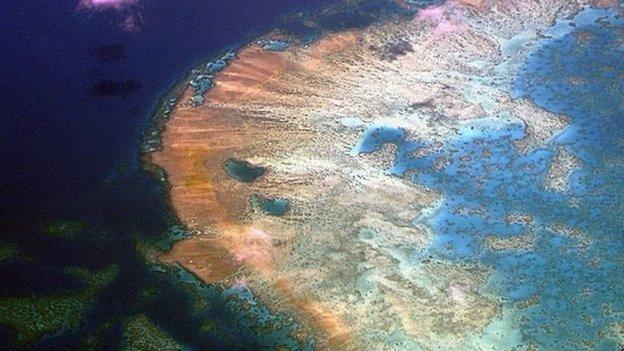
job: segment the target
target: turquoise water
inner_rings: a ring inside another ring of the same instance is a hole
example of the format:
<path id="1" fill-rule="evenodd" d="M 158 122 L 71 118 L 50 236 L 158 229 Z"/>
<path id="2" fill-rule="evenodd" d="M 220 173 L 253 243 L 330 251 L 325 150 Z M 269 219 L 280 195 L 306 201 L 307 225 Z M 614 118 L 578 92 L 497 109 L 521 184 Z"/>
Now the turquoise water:
<path id="1" fill-rule="evenodd" d="M 289 46 L 290 48 L 290 44 L 288 41 L 278 40 L 265 40 L 260 42 L 264 50 L 275 51 L 276 51 L 280 52 L 286 50 Z"/>
<path id="2" fill-rule="evenodd" d="M 519 310 L 518 325 L 525 341 L 538 345 L 542 349 L 579 349 L 585 342 L 590 348 L 604 350 L 620 349 L 614 340 L 600 337 L 610 324 L 624 319 L 624 264 L 621 259 L 624 252 L 624 184 L 624 38 L 624 21 L 610 11 L 586 9 L 573 19 L 557 23 L 527 60 L 515 82 L 513 97 L 528 98 L 544 109 L 569 116 L 572 124 L 544 147 L 521 155 L 513 143 L 526 135 L 522 123 L 477 121 L 461 128 L 457 137 L 445 141 L 443 148 L 426 156 L 414 158 L 412 151 L 428 145 L 421 141 L 407 141 L 386 129 L 387 142 L 399 143 L 395 172 L 414 171 L 413 180 L 442 192 L 445 198 L 428 221 L 435 235 L 429 252 L 413 251 L 415 265 L 426 255 L 433 254 L 441 259 L 459 262 L 477 262 L 492 268 L 495 272 L 482 293 L 497 296 Z M 581 169 L 571 174 L 569 191 L 555 192 L 544 189 L 543 182 L 557 147 L 562 147 L 582 160 Z M 483 242 L 487 234 L 506 239 L 521 235 L 535 237 L 531 245 L 517 250 L 489 250 Z M 374 151 L 380 146 L 379 129 L 375 129 L 362 140 L 361 151 Z M 508 221 L 506 216 L 524 214 L 532 217 L 532 222 Z M 577 230 L 581 235 L 564 235 L 554 229 L 557 225 Z M 449 161 L 445 169 L 437 170 L 433 166 L 441 156 Z M 586 43 L 576 39 L 581 31 L 591 33 Z"/>
<path id="3" fill-rule="evenodd" d="M 542 215 L 544 221 L 559 221 L 584 231 L 592 240 L 585 250 L 575 249 L 573 243 L 559 238 L 552 238 L 544 243 L 540 256 L 547 260 L 545 280 L 541 288 L 541 304 L 527 311 L 529 321 L 526 326 L 528 335 L 544 345 L 561 344 L 561 338 L 566 338 L 564 344 L 574 346 L 583 339 L 596 340 L 598 334 L 609 322 L 624 321 L 624 263 L 621 258 L 624 253 L 624 187 L 621 180 L 624 175 L 624 55 L 624 21 L 611 11 L 597 10 L 586 10 L 573 20 L 574 27 L 565 22 L 554 28 L 564 27 L 567 31 L 558 30 L 554 39 L 544 41 L 542 46 L 530 59 L 517 85 L 516 96 L 526 95 L 543 108 L 570 116 L 573 122 L 552 144 L 564 146 L 582 159 L 583 167 L 571 176 L 571 189 L 564 200 L 573 200 L 575 206 L 553 203 L 558 209 Z M 616 343 L 607 339 L 596 343 L 598 349 L 618 349 Z M 581 31 L 589 32 L 591 37 L 587 42 L 579 43 L 576 38 Z M 554 329 L 559 339 L 551 337 L 544 329 L 548 324 Z M 583 83 L 579 85 L 573 83 L 573 77 L 580 77 Z"/>
<path id="4" fill-rule="evenodd" d="M 404 140 L 405 136 L 405 130 L 398 128 L 383 126 L 373 126 L 369 128 L 361 138 L 359 142 L 355 147 L 353 153 L 357 154 L 360 153 L 369 153 L 379 151 L 385 144 L 390 143 L 397 145 L 401 144 Z"/>

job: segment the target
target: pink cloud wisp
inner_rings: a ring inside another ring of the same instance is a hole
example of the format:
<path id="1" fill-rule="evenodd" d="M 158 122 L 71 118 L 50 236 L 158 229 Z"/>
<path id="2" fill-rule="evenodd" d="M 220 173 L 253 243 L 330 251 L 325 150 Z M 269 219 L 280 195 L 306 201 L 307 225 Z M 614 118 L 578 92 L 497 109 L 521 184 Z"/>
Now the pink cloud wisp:
<path id="1" fill-rule="evenodd" d="M 79 9 L 109 9 L 113 9 L 120 10 L 132 5 L 136 4 L 139 0 L 81 0 L 78 6 Z"/>
<path id="2" fill-rule="evenodd" d="M 80 0 L 77 7 L 77 11 L 85 11 L 94 12 L 104 10 L 115 10 L 121 13 L 124 19 L 119 25 L 120 27 L 129 32 L 139 32 L 142 22 L 142 17 L 135 7 L 139 2 L 139 0 Z"/>

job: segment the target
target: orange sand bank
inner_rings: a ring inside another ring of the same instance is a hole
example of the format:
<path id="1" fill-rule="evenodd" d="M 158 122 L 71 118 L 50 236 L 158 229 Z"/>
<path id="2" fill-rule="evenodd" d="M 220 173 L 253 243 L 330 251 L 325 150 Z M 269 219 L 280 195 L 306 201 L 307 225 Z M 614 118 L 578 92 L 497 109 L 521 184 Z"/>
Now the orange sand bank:
<path id="1" fill-rule="evenodd" d="M 277 150 L 287 150 L 291 144 L 304 143 L 315 136 L 295 124 L 288 128 L 289 122 L 271 115 L 249 110 L 246 106 L 283 104 L 278 98 L 290 87 L 281 85 L 279 79 L 285 72 L 292 76 L 308 76 L 321 69 L 326 57 L 353 44 L 356 36 L 349 33 L 334 36 L 318 42 L 302 61 L 292 52 L 281 53 L 265 51 L 255 45 L 243 49 L 238 56 L 215 80 L 215 87 L 206 94 L 207 105 L 194 107 L 187 103 L 194 92 L 189 88 L 183 95 L 162 135 L 164 149 L 152 155 L 153 161 L 166 170 L 170 182 L 172 203 L 179 217 L 191 228 L 206 233 L 175 244 L 173 249 L 162 257 L 166 262 L 177 262 L 207 282 L 226 282 L 243 267 L 270 277 L 274 274 L 272 260 L 279 250 L 261 234 L 251 234 L 257 230 L 243 219 L 249 210 L 250 190 L 247 185 L 230 178 L 225 171 L 224 164 L 227 157 L 240 157 L 250 153 L 255 155 L 270 154 Z M 328 335 L 329 345 L 344 343 L 346 333 L 340 321 L 319 303 L 306 297 L 293 295 L 292 282 L 276 278 L 274 287 L 288 305 L 292 305 L 308 316 L 310 323 Z"/>

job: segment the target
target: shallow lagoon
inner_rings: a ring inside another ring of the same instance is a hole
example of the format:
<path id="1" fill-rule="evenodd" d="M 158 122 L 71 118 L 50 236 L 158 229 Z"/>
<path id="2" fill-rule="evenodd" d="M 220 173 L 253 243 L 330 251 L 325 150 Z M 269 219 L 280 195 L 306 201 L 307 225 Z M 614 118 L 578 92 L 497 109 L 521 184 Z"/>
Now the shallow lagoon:
<path id="1" fill-rule="evenodd" d="M 360 151 L 369 152 L 379 149 L 379 137 L 388 136 L 385 142 L 398 143 L 397 162 L 391 171 L 397 174 L 413 174 L 413 181 L 443 192 L 444 198 L 424 221 L 433 229 L 434 240 L 427 252 L 414 251 L 412 258 L 415 265 L 424 257 L 431 255 L 444 260 L 481 263 L 494 269 L 495 273 L 482 293 L 497 296 L 505 302 L 505 311 L 513 311 L 513 324 L 523 335 L 524 339 L 546 349 L 555 348 L 576 349 L 583 347 L 608 350 L 618 348 L 615 339 L 599 337 L 623 319 L 624 302 L 620 287 L 624 285 L 623 244 L 624 190 L 621 179 L 624 174 L 623 150 L 624 126 L 624 47 L 621 34 L 624 29 L 624 22 L 610 11 L 586 9 L 573 19 L 557 23 L 524 65 L 511 93 L 516 98 L 527 97 L 544 109 L 569 116 L 573 122 L 568 128 L 541 147 L 524 154 L 514 144 L 525 136 L 524 126 L 514 121 L 502 122 L 485 119 L 465 124 L 456 137 L 445 141 L 443 147 L 425 156 L 415 157 L 413 151 L 428 146 L 424 142 L 400 138 L 390 128 L 379 134 L 378 127 L 372 128 L 363 138 Z M 556 154 L 556 148 L 563 147 L 581 160 L 581 169 L 569 175 L 569 189 L 562 193 L 544 188 L 546 174 Z M 486 240 L 517 240 L 514 248 L 494 249 L 486 245 Z M 579 40 L 580 33 L 590 33 L 587 41 Z M 435 167 L 443 159 L 446 167 Z"/>

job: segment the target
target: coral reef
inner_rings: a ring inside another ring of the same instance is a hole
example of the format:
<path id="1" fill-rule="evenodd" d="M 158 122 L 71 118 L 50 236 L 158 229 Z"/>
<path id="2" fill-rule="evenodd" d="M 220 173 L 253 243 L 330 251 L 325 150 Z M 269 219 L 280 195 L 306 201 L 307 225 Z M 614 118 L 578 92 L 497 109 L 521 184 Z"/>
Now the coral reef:
<path id="1" fill-rule="evenodd" d="M 558 147 L 553 160 L 550 165 L 544 181 L 544 187 L 549 190 L 563 192 L 569 190 L 569 183 L 568 181 L 570 174 L 581 167 L 581 161 L 572 153 L 562 147 Z"/>
<path id="2" fill-rule="evenodd" d="M 112 282 L 117 274 L 117 269 L 114 265 L 99 272 L 94 273 L 82 268 L 72 268 L 67 271 L 85 280 L 86 287 L 83 291 L 71 294 L 59 294 L 39 296 L 6 298 L 0 301 L 0 324 L 6 325 L 15 329 L 17 333 L 16 342 L 20 345 L 25 345 L 47 334 L 53 334 L 63 330 L 77 327 L 82 322 L 86 312 L 98 292 Z"/>
<path id="3" fill-rule="evenodd" d="M 138 315 L 130 318 L 126 323 L 126 327 L 124 331 L 124 343 L 123 350 L 130 351 L 167 351 L 184 350 L 183 346 L 181 345 L 159 328 L 145 315 Z"/>
<path id="4" fill-rule="evenodd" d="M 512 80 L 544 31 L 558 18 L 574 15 L 589 2 L 542 0 L 526 2 L 455 1 L 425 9 L 413 18 L 328 35 L 308 46 L 293 46 L 275 51 L 254 43 L 242 49 L 228 65 L 211 78 L 212 88 L 206 92 L 188 88 L 181 96 L 162 135 L 163 149 L 152 154 L 152 160 L 167 172 L 173 206 L 180 218 L 196 235 L 176 244 L 161 260 L 178 263 L 205 281 L 229 284 L 242 280 L 271 308 L 289 313 L 300 321 L 301 336 L 315 336 L 321 349 L 457 349 L 476 340 L 483 349 L 498 349 L 502 342 L 499 327 L 510 345 L 519 340 L 502 301 L 482 290 L 493 274 L 492 268 L 478 262 L 443 260 L 428 254 L 434 241 L 428 217 L 444 199 L 438 191 L 413 182 L 396 161 L 404 140 L 417 140 L 421 146 L 408 151 L 417 155 L 433 155 L 443 142 L 463 132 L 475 119 L 493 125 L 517 125 L 519 132 L 511 135 L 518 152 L 525 154 L 544 146 L 570 123 L 566 117 L 540 108 L 527 98 L 511 98 Z M 531 233 L 511 238 L 485 237 L 485 246 L 494 251 L 531 249 L 535 235 Z M 448 157 L 439 160 L 436 170 L 458 169 L 456 177 L 465 177 L 471 158 L 490 158 L 493 151 L 486 149 L 479 155 L 464 155 L 459 161 Z M 257 202 L 249 199 L 288 199 L 289 209 L 279 216 L 256 210 Z M 263 172 L 248 176 L 254 165 L 261 165 Z M 201 91 L 202 104 L 195 103 Z"/>
<path id="5" fill-rule="evenodd" d="M 71 221 L 55 221 L 42 230 L 44 233 L 50 236 L 59 237 L 67 239 L 75 238 L 84 227 L 82 223 Z"/>

